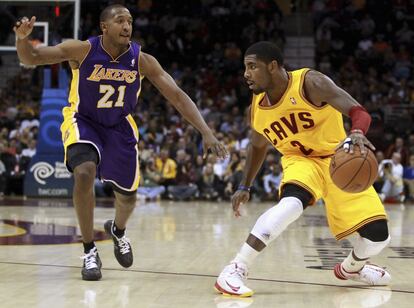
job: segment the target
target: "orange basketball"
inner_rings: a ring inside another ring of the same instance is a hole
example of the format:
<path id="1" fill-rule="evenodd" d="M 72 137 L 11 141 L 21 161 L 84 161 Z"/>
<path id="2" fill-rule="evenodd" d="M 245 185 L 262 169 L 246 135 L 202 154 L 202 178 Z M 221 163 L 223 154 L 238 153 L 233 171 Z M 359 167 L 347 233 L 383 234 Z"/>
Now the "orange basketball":
<path id="1" fill-rule="evenodd" d="M 372 185 L 378 176 L 378 164 L 375 156 L 373 152 L 367 148 L 365 154 L 362 154 L 358 146 L 354 146 L 354 153 L 352 154 L 345 152 L 343 148 L 339 149 L 331 159 L 330 168 L 330 176 L 337 187 L 344 191 L 351 193 L 356 193 L 364 191 Z"/>

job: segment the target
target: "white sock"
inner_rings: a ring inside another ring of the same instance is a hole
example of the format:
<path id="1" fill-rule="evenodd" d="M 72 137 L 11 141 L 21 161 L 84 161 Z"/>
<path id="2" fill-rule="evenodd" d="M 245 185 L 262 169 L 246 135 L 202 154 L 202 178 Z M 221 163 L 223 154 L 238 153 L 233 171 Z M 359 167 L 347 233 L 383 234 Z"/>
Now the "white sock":
<path id="1" fill-rule="evenodd" d="M 260 252 L 251 247 L 249 244 L 245 243 L 244 243 L 239 252 L 236 256 L 232 262 L 239 262 L 243 263 L 249 267 L 252 263 L 254 259 L 258 256 Z"/>
<path id="2" fill-rule="evenodd" d="M 353 250 L 352 250 L 345 260 L 342 262 L 342 266 L 345 271 L 348 272 L 357 272 L 362 269 L 364 265 L 365 265 L 367 260 L 355 260 L 354 256 L 353 255 Z"/>

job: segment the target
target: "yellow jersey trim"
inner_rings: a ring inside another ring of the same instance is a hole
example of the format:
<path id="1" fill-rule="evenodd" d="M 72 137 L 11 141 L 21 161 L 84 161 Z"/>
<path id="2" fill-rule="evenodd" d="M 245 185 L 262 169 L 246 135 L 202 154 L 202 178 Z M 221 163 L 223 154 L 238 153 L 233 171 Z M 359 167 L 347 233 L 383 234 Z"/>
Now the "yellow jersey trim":
<path id="1" fill-rule="evenodd" d="M 110 56 L 112 60 L 111 62 L 119 62 L 118 59 L 131 49 L 131 44 L 129 41 L 129 46 L 127 50 L 126 50 L 121 54 L 115 58 L 113 58 L 113 56 L 104 48 L 103 43 L 103 37 L 102 35 L 98 36 L 100 37 L 100 44 L 103 50 Z"/>
<path id="2" fill-rule="evenodd" d="M 300 98 L 306 103 L 311 106 L 315 109 L 319 110 L 325 108 L 329 106 L 329 105 L 327 102 L 326 104 L 322 106 L 318 106 L 309 101 L 305 96 L 304 89 L 304 84 L 305 78 L 307 73 L 311 71 L 312 70 L 308 68 L 303 70 L 300 77 L 299 94 Z"/>
<path id="3" fill-rule="evenodd" d="M 89 54 L 91 50 L 92 46 L 89 40 L 87 40 L 88 44 L 89 44 L 89 48 L 87 52 L 81 61 L 80 61 L 78 69 L 80 68 L 86 58 Z"/>
<path id="4" fill-rule="evenodd" d="M 266 98 L 270 101 L 265 92 L 264 97 L 264 98 L 257 103 L 258 108 L 266 110 L 270 110 L 275 108 L 281 105 L 285 99 L 286 96 L 288 92 L 289 92 L 292 85 L 293 79 L 291 72 L 287 72 L 288 76 L 289 76 L 288 85 L 286 89 L 281 97 L 278 102 L 273 105 L 269 106 L 261 106 L 260 103 L 262 100 Z"/>
<path id="5" fill-rule="evenodd" d="M 139 139 L 139 132 L 138 127 L 136 123 L 131 114 L 129 114 L 126 118 L 130 125 L 134 133 L 134 135 L 136 139 L 137 143 Z"/>
<path id="6" fill-rule="evenodd" d="M 72 78 L 69 95 L 69 102 L 73 111 L 78 112 L 78 107 L 80 102 L 79 93 L 79 68 L 75 69 L 72 69 Z"/>
<path id="7" fill-rule="evenodd" d="M 132 191 L 137 190 L 140 180 L 139 158 L 139 154 L 138 145 L 135 146 L 136 154 L 136 159 L 137 165 L 134 179 L 133 184 L 130 190 Z M 130 113 L 127 117 L 126 117 L 134 133 L 137 143 L 138 143 L 139 137 L 139 131 L 135 121 Z"/>

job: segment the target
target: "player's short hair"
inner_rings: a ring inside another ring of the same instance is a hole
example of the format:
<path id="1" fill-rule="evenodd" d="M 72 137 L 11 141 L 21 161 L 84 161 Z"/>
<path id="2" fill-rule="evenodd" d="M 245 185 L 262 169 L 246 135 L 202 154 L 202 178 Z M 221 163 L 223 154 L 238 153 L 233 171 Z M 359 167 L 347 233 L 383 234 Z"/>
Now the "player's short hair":
<path id="1" fill-rule="evenodd" d="M 126 7 L 120 4 L 113 4 L 104 8 L 100 14 L 100 22 L 104 22 L 105 21 L 113 16 L 113 14 L 112 10 L 117 9 L 122 9 L 126 8 Z"/>
<path id="2" fill-rule="evenodd" d="M 258 59 L 266 63 L 267 64 L 273 61 L 274 60 L 276 60 L 280 66 L 282 66 L 284 61 L 283 55 L 282 52 L 279 47 L 275 44 L 271 42 L 267 41 L 261 41 L 251 45 L 246 51 L 244 56 L 251 55 L 256 55 Z"/>

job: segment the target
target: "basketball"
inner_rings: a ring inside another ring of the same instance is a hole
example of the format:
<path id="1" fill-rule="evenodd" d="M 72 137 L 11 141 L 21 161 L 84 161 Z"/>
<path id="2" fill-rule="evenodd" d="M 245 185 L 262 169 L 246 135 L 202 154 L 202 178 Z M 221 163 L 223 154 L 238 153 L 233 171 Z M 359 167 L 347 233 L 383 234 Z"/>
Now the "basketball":
<path id="1" fill-rule="evenodd" d="M 356 193 L 364 191 L 372 185 L 376 179 L 378 174 L 378 164 L 375 156 L 373 152 L 367 148 L 366 154 L 362 154 L 358 146 L 354 146 L 354 153 L 352 154 L 348 153 L 342 148 L 338 150 L 332 158 L 330 164 L 330 173 L 332 180 L 338 188 L 346 192 L 352 193 Z"/>

